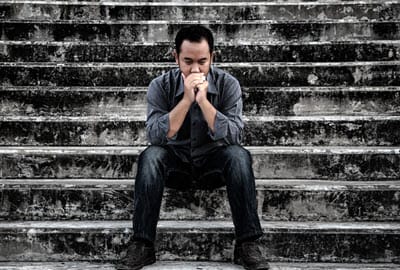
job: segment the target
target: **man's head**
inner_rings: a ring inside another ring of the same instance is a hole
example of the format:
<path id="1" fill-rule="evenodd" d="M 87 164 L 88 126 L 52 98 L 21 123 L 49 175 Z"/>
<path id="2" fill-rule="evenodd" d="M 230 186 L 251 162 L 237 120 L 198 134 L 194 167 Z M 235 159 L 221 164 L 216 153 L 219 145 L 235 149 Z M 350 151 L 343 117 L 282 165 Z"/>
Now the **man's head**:
<path id="1" fill-rule="evenodd" d="M 176 63 L 178 64 L 182 72 L 186 77 L 190 74 L 200 72 L 207 75 L 210 69 L 211 63 L 212 65 L 214 40 L 212 33 L 208 28 L 198 25 L 192 25 L 194 26 L 183 27 L 177 34 L 175 40 L 175 46 L 174 55 Z"/>

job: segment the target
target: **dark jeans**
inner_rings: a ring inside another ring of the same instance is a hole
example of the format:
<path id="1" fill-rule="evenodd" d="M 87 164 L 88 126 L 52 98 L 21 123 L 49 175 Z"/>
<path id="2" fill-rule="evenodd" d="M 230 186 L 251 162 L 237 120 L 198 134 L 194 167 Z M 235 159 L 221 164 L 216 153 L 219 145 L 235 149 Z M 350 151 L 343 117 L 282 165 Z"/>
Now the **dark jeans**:
<path id="1" fill-rule="evenodd" d="M 209 189 L 220 187 L 226 185 L 237 241 L 242 241 L 246 239 L 255 239 L 261 236 L 262 232 L 257 212 L 255 180 L 252 168 L 252 161 L 250 153 L 242 147 L 237 145 L 222 147 L 208 157 L 203 167 L 195 167 L 188 163 L 184 163 L 171 151 L 167 147 L 155 146 L 150 146 L 139 156 L 137 175 L 135 185 L 134 216 L 133 221 L 134 238 L 145 239 L 151 242 L 155 241 L 156 232 L 164 186 L 173 188 L 184 189 L 195 187 Z"/>

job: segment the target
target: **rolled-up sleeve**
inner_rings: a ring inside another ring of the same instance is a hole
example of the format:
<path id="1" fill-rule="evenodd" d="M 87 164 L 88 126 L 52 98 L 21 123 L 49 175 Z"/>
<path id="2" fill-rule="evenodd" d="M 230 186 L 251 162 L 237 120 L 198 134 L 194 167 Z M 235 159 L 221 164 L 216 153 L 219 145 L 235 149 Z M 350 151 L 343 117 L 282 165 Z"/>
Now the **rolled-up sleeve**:
<path id="1" fill-rule="evenodd" d="M 167 134 L 169 130 L 169 121 L 168 100 L 164 89 L 163 88 L 160 80 L 155 79 L 150 83 L 147 94 L 147 110 L 146 131 L 148 140 L 151 144 L 156 145 L 165 145 L 167 142 Z"/>
<path id="2" fill-rule="evenodd" d="M 209 129 L 209 135 L 214 141 L 223 139 L 229 144 L 240 144 L 242 140 L 244 127 L 242 113 L 243 108 L 242 95 L 240 85 L 238 81 L 232 77 L 230 77 L 229 80 L 226 80 L 223 87 L 224 87 L 221 103 L 222 105 L 220 109 L 221 110 L 217 110 L 214 126 L 214 133 Z"/>

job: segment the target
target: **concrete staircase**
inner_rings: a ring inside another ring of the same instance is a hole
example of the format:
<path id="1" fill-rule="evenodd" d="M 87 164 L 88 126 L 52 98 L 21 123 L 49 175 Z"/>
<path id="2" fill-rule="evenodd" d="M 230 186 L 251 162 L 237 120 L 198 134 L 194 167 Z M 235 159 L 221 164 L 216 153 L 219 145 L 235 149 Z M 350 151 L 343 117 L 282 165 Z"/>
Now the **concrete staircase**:
<path id="1" fill-rule="evenodd" d="M 258 194 L 259 211 L 265 233 L 263 253 L 272 261 L 273 270 L 400 269 L 400 1 L 251 1 L 154 2 L 108 1 L 40 1 L 0 0 L 0 266 L 0 270 L 21 270 L 114 269 L 113 264 L 124 251 L 130 238 L 134 181 L 137 157 L 147 144 L 144 131 L 146 87 L 152 78 L 175 66 L 171 55 L 173 38 L 180 26 L 201 22 L 213 29 L 217 42 L 216 65 L 232 73 L 242 83 L 246 124 L 244 144 L 253 154 Z M 229 207 L 224 190 L 182 192 L 167 189 L 163 202 L 157 247 L 159 262 L 147 269 L 243 269 L 229 264 L 232 257 L 234 239 Z"/>

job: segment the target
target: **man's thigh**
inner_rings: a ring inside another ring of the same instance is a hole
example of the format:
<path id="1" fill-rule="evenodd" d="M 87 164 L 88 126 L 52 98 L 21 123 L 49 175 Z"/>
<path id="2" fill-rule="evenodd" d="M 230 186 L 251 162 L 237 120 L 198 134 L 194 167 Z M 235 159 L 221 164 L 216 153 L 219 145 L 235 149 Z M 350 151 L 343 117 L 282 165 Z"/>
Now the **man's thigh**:
<path id="1" fill-rule="evenodd" d="M 224 172 L 227 163 L 231 158 L 243 155 L 247 155 L 248 151 L 239 145 L 230 145 L 228 146 L 220 147 L 214 152 L 208 156 L 203 166 L 195 169 L 197 178 L 196 184 L 199 188 L 210 189 L 218 188 L 226 185 L 226 180 L 224 177 Z"/>
<path id="2" fill-rule="evenodd" d="M 184 162 L 170 149 L 166 147 L 169 153 L 169 159 L 166 174 L 166 187 L 182 190 L 185 190 L 191 188 L 193 184 L 192 168 L 190 163 Z"/>

